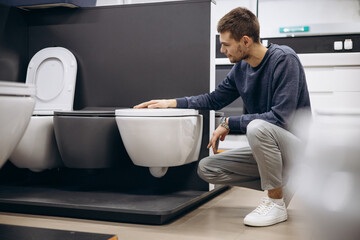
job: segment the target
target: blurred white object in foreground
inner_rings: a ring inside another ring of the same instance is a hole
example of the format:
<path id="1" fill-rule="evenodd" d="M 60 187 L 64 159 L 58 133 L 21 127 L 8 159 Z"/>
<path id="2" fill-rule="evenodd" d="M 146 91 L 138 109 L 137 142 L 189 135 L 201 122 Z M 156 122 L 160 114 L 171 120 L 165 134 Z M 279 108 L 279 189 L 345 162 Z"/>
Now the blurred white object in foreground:
<path id="1" fill-rule="evenodd" d="M 298 189 L 298 196 L 301 200 L 304 206 L 305 221 L 309 230 L 307 238 L 312 239 L 336 240 L 341 239 L 351 240 L 359 239 L 360 233 L 360 115 L 360 110 L 329 110 L 315 111 L 316 115 L 312 118 L 301 116 L 296 119 L 294 127 L 294 131 L 303 139 L 305 144 L 302 152 L 296 156 L 296 163 L 292 173 L 295 185 Z"/>

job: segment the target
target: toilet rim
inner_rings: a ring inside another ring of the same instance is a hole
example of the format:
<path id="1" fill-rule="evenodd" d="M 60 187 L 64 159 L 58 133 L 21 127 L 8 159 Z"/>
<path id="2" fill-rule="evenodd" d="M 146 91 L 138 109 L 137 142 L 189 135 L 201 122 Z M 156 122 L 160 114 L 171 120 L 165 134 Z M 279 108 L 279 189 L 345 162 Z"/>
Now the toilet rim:
<path id="1" fill-rule="evenodd" d="M 162 117 L 191 116 L 195 116 L 199 115 L 199 114 L 198 110 L 192 109 L 169 108 L 165 109 L 150 109 L 146 108 L 142 109 L 134 109 L 131 108 L 127 109 L 116 109 L 115 112 L 115 116 L 118 117 Z"/>
<path id="2" fill-rule="evenodd" d="M 36 92 L 35 86 L 33 84 L 29 84 L 18 82 L 0 81 L 0 96 L 34 96 Z"/>

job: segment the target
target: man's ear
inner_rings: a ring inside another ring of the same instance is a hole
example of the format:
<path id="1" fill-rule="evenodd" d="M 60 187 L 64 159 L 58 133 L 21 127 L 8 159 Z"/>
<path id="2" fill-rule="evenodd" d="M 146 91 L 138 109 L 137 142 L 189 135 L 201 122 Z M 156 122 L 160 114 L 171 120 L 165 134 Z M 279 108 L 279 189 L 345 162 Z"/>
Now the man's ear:
<path id="1" fill-rule="evenodd" d="M 250 36 L 244 35 L 243 38 L 244 45 L 247 47 L 250 47 L 251 46 L 253 42 L 252 38 L 248 37 Z"/>

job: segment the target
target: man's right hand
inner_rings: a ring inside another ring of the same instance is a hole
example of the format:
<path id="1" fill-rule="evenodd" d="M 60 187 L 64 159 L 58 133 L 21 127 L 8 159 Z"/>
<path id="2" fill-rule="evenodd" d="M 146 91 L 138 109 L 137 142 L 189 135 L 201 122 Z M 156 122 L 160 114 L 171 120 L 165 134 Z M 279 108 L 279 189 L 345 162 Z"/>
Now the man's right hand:
<path id="1" fill-rule="evenodd" d="M 159 108 L 174 108 L 177 106 L 177 102 L 176 99 L 162 99 L 160 100 L 153 100 L 141 103 L 133 107 L 136 109 L 145 108 L 152 108 L 150 109 Z"/>
<path id="2" fill-rule="evenodd" d="M 210 140 L 208 146 L 207 144 L 207 148 L 208 150 L 211 146 L 214 154 L 219 153 L 216 151 L 218 151 L 217 147 L 219 139 L 220 141 L 224 141 L 226 136 L 227 136 L 230 131 L 230 130 L 227 129 L 220 125 L 219 125 L 215 131 L 214 131 L 212 136 Z"/>

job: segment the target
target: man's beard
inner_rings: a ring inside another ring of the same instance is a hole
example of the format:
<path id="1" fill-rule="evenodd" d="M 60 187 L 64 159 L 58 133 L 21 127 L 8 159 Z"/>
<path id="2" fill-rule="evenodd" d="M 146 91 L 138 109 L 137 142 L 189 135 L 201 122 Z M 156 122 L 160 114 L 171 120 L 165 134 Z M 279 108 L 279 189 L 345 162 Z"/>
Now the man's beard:
<path id="1" fill-rule="evenodd" d="M 240 53 L 240 56 L 237 58 L 229 59 L 231 63 L 237 63 L 243 60 L 246 60 L 250 57 L 249 56 L 248 54 L 243 54 L 245 53 L 241 50 L 241 46 L 239 45 L 237 49 L 238 53 Z"/>

